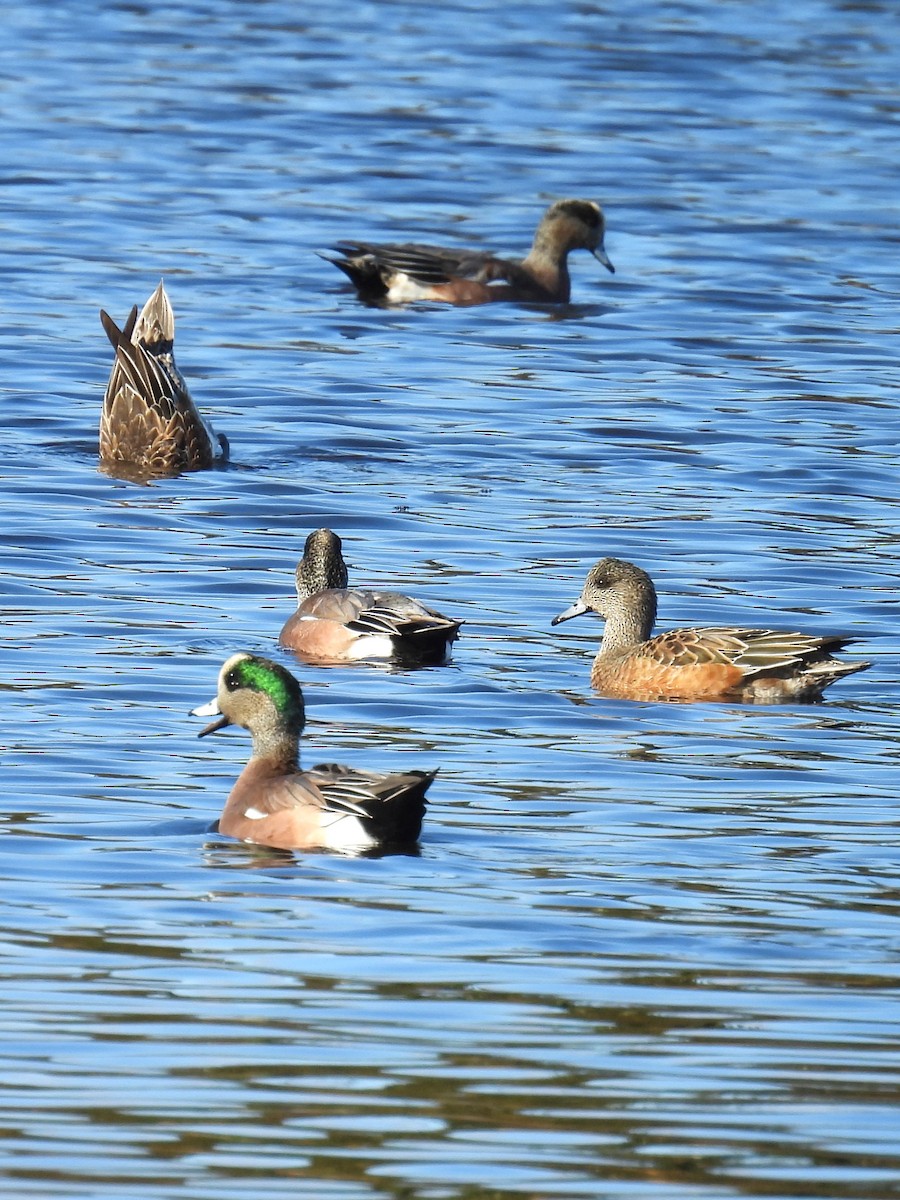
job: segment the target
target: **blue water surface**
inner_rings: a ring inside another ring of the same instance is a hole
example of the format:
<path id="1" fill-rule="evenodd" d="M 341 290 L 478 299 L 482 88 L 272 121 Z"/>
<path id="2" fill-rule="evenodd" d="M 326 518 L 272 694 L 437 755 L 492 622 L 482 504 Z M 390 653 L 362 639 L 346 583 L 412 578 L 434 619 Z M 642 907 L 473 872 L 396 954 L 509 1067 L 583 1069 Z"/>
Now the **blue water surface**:
<path id="1" fill-rule="evenodd" d="M 514 5 L 200 0 L 39 4 L 7 4 L 0 55 L 0 348 L 6 417 L 0 435 L 1 567 L 5 590 L 0 871 L 0 1180 L 8 1197 L 131 1200 L 552 1200 L 883 1199 L 900 1195 L 897 583 L 900 546 L 896 346 L 900 26 L 886 1 L 662 0 Z M 240 730 L 198 742 L 189 710 L 212 696 L 220 664 L 240 648 L 279 655 L 302 679 L 309 715 L 305 756 L 379 768 L 439 767 L 419 853 L 368 859 L 259 853 L 210 831 L 250 747 Z M 600 622 L 548 623 L 576 598 L 589 565 L 606 553 L 636 560 L 658 581 L 661 623 L 775 625 L 851 635 L 872 667 L 837 684 L 819 706 L 664 705 L 602 699 L 588 685 Z M 546 204 L 568 195 L 603 203 L 615 276 L 575 254 L 571 306 L 370 309 L 316 252 L 345 237 L 448 242 L 521 255 Z M 97 310 L 122 320 L 164 277 L 176 313 L 178 360 L 197 401 L 232 442 L 231 466 L 140 485 L 98 470 L 96 428 L 111 357 Z M 465 622 L 452 667 L 413 671 L 300 665 L 275 647 L 306 533 L 324 524 L 341 533 L 355 581 L 403 588 Z"/>

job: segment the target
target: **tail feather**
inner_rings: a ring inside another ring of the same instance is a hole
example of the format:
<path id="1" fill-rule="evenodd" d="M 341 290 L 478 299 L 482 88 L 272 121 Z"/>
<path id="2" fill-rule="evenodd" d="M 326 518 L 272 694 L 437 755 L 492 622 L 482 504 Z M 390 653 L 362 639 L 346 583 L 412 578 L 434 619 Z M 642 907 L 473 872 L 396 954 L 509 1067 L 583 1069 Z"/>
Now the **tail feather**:
<path id="1" fill-rule="evenodd" d="M 364 253 L 359 255 L 350 256 L 345 249 L 335 248 L 331 253 L 319 252 L 319 256 L 339 269 L 350 279 L 362 299 L 374 300 L 382 299 L 387 295 L 388 287 L 379 264 L 374 255 Z"/>
<path id="2" fill-rule="evenodd" d="M 419 839 L 426 808 L 426 791 L 437 774 L 437 770 L 429 772 L 415 771 L 390 777 L 390 782 L 394 783 L 393 789 L 379 799 L 377 812 L 370 808 L 370 815 L 375 824 L 380 843 L 400 845 L 413 843 Z"/>
<path id="3" fill-rule="evenodd" d="M 381 845 L 401 845 L 414 843 L 419 838 L 426 808 L 426 793 L 438 771 L 412 770 L 408 772 L 375 776 L 367 772 L 356 772 L 337 764 L 319 764 L 311 770 L 325 778 L 315 780 L 329 806 L 362 816 L 372 836 Z"/>

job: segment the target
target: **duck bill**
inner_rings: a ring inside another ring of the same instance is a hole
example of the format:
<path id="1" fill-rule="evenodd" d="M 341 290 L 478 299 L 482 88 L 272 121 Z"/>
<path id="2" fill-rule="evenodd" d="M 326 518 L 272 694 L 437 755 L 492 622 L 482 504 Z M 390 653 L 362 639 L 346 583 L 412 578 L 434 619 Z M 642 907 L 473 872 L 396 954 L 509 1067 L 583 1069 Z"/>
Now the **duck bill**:
<path id="1" fill-rule="evenodd" d="M 589 607 L 580 598 L 568 608 L 553 618 L 551 622 L 552 627 L 560 623 L 583 614 L 589 611 Z"/>
<path id="2" fill-rule="evenodd" d="M 217 699 L 214 699 L 208 703 L 191 710 L 191 716 L 217 716 L 218 718 L 202 729 L 197 736 L 203 737 L 213 733 L 227 726 L 232 722 L 220 712 Z"/>
<path id="3" fill-rule="evenodd" d="M 615 273 L 615 269 L 604 248 L 602 245 L 592 251 L 593 256 L 611 273 Z"/>

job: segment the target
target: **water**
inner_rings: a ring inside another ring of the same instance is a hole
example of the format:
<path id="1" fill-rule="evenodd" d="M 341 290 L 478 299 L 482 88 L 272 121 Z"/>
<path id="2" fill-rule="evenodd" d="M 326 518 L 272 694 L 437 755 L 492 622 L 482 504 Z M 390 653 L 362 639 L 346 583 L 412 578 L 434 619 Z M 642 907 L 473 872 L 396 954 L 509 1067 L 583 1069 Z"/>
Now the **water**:
<path id="1" fill-rule="evenodd" d="M 898 551 L 896 333 L 898 30 L 887 3 L 679 3 L 474 5 L 221 3 L 185 0 L 154 6 L 10 4 L 0 62 L 3 298 L 0 328 L 7 419 L 0 437 L 5 605 L 1 935 L 0 1179 L 14 1198 L 432 1200 L 883 1198 L 900 1194 L 896 644 Z M 188 710 L 211 697 L 220 663 L 237 648 L 274 653 L 306 532 L 325 523 L 341 533 L 356 582 L 403 587 L 466 622 L 453 667 L 412 672 L 295 666 L 308 698 L 305 760 L 439 769 L 419 854 L 366 859 L 258 854 L 209 832 L 249 748 L 239 731 L 199 743 Z M 813 707 L 635 704 L 593 697 L 587 682 L 599 621 L 548 627 L 603 553 L 636 559 L 658 580 L 662 623 L 775 623 L 852 634 L 873 664 Z M 603 202 L 616 277 L 576 255 L 569 308 L 366 309 L 315 251 L 344 236 L 454 241 L 521 253 L 545 204 L 565 194 Z M 232 442 L 232 466 L 140 487 L 97 471 L 96 427 L 110 360 L 97 309 L 121 319 L 164 276 L 176 311 L 179 363 L 202 407 Z"/>

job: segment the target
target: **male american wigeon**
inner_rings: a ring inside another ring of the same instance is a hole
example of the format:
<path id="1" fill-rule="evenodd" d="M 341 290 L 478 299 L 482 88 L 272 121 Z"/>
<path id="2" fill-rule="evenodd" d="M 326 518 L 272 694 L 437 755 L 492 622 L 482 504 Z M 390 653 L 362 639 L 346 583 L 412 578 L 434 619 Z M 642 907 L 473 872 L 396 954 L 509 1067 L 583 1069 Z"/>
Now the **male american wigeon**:
<path id="1" fill-rule="evenodd" d="M 671 630 L 651 637 L 658 603 L 653 582 L 644 570 L 626 561 L 608 557 L 598 561 L 589 572 L 580 599 L 552 620 L 553 625 L 590 611 L 606 619 L 604 635 L 591 670 L 591 684 L 606 695 L 637 700 L 722 700 L 767 703 L 819 700 L 824 689 L 843 676 L 865 669 L 871 663 L 863 661 L 848 662 L 834 658 L 831 652 L 843 649 L 853 638 L 736 627 L 707 627 Z"/>
<path id="2" fill-rule="evenodd" d="M 409 845 L 418 839 L 426 806 L 425 794 L 437 772 L 374 773 L 328 763 L 301 772 L 299 765 L 299 739 L 305 724 L 304 702 L 300 685 L 291 673 L 271 659 L 240 652 L 227 659 L 220 672 L 216 699 L 193 710 L 193 715 L 218 717 L 198 734 L 202 737 L 233 723 L 247 729 L 252 735 L 252 754 L 230 793 L 219 823 L 219 832 L 246 842 L 288 850 L 317 848 L 356 853 L 380 847 Z"/>
<path id="3" fill-rule="evenodd" d="M 408 665 L 444 664 L 449 660 L 452 646 L 462 622 L 451 620 L 408 596 L 395 592 L 348 587 L 347 568 L 343 558 L 341 540 L 331 529 L 321 528 L 309 534 L 296 573 L 298 608 L 281 630 L 278 642 L 312 661 L 353 661 L 363 659 L 389 659 Z"/>
<path id="4" fill-rule="evenodd" d="M 102 325 L 116 353 L 106 390 L 100 419 L 99 450 L 102 462 L 112 465 L 119 464 L 153 477 L 210 467 L 217 459 L 226 460 L 229 446 L 223 435 L 216 435 L 197 410 L 174 360 L 174 314 L 162 280 L 139 315 L 135 305 L 121 330 L 104 310 L 100 312 Z"/>
<path id="5" fill-rule="evenodd" d="M 332 250 L 341 257 L 324 256 L 348 275 L 364 301 L 380 303 L 401 303 L 419 300 L 440 301 L 461 305 L 473 305 L 498 300 L 567 303 L 570 297 L 570 280 L 567 260 L 570 252 L 581 248 L 590 251 L 611 273 L 615 270 L 604 248 L 605 217 L 599 205 L 591 200 L 565 199 L 552 204 L 543 215 L 528 255 L 522 260 L 501 259 L 488 252 L 412 244 L 373 244 L 353 241 L 338 243 Z"/>

